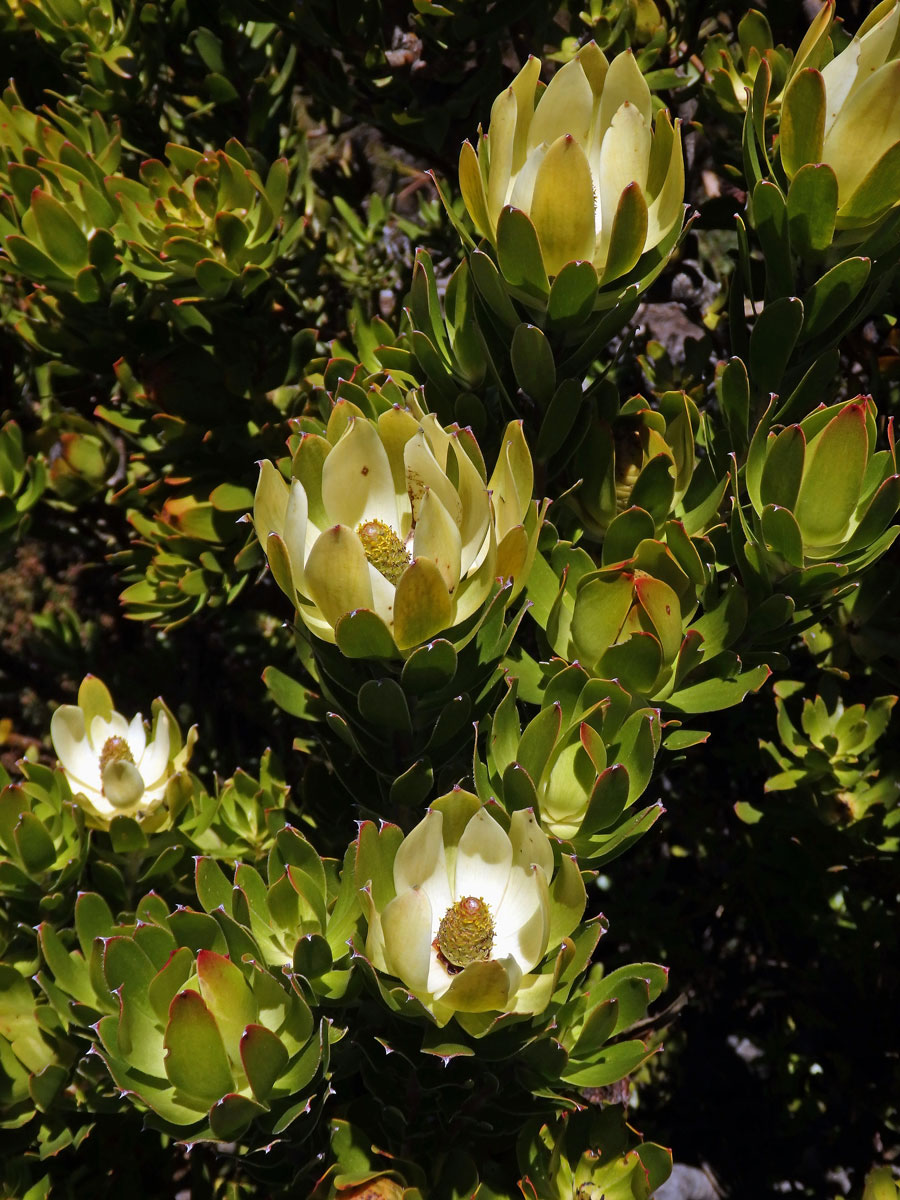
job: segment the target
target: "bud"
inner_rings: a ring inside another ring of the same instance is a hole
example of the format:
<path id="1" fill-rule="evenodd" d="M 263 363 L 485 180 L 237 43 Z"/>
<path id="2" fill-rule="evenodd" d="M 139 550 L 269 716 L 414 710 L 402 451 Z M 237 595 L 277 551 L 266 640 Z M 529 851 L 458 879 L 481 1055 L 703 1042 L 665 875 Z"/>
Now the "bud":
<path id="1" fill-rule="evenodd" d="M 469 142 L 463 143 L 459 164 L 460 184 L 465 204 L 479 234 L 496 246 L 503 241 L 503 212 L 510 206 L 529 217 L 539 241 L 545 271 L 551 278 L 572 260 L 587 260 L 597 269 L 601 283 L 624 276 L 681 225 L 684 195 L 684 170 L 679 127 L 664 109 L 653 119 L 650 91 L 630 49 L 609 62 L 593 41 L 556 73 L 546 90 L 539 87 L 541 61 L 531 56 L 508 89 L 493 102 L 489 131 L 479 138 L 477 154 Z"/>

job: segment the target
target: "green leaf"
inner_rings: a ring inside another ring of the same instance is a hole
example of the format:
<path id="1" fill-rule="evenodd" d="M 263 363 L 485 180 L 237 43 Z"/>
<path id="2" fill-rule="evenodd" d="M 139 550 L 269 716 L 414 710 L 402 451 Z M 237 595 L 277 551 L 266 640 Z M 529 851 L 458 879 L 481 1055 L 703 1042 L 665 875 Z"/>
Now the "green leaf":
<path id="1" fill-rule="evenodd" d="M 270 1030 L 259 1024 L 249 1024 L 240 1040 L 240 1055 L 250 1085 L 256 1099 L 262 1103 L 266 1103 L 276 1082 L 286 1066 L 289 1058 L 288 1053 L 280 1039 Z"/>
<path id="2" fill-rule="evenodd" d="M 524 212 L 506 206 L 501 212 L 497 228 L 497 248 L 500 271 L 507 283 L 542 301 L 548 298 L 550 287 L 543 261 L 540 244 L 534 227 Z"/>
<path id="3" fill-rule="evenodd" d="M 800 426 L 792 425 L 785 428 L 767 442 L 765 457 L 759 483 L 759 504 L 764 505 L 778 505 L 793 510 L 800 489 L 806 455 L 806 439 Z"/>
<path id="4" fill-rule="evenodd" d="M 795 346 L 803 323 L 804 309 L 802 302 L 797 297 L 782 297 L 766 305 L 756 321 L 750 336 L 749 369 L 750 377 L 757 389 L 763 393 L 778 392 Z"/>
<path id="5" fill-rule="evenodd" d="M 421 758 L 395 779 L 390 787 L 390 803 L 405 808 L 416 808 L 422 804 L 431 792 L 434 779 L 434 773 L 429 758 Z"/>
<path id="6" fill-rule="evenodd" d="M 25 811 L 20 816 L 14 831 L 14 837 L 17 850 L 26 869 L 31 873 L 39 873 L 50 867 L 56 859 L 56 850 L 52 839 L 39 818 L 33 812 Z"/>
<path id="7" fill-rule="evenodd" d="M 164 1040 L 166 1073 L 171 1083 L 189 1097 L 195 1097 L 210 1105 L 234 1089 L 234 1082 L 220 1034 L 215 1021 L 198 992 L 188 989 L 176 995 L 172 1002 Z"/>
<path id="8" fill-rule="evenodd" d="M 799 527 L 792 513 L 786 508 L 768 505 L 761 515 L 761 529 L 766 546 L 797 568 L 802 568 L 804 564 L 803 538 Z"/>
<path id="9" fill-rule="evenodd" d="M 236 1140 L 243 1133 L 254 1118 L 265 1114 L 267 1109 L 245 1096 L 233 1093 L 225 1096 L 212 1107 L 209 1113 L 209 1122 L 210 1130 L 220 1142 L 228 1142 Z"/>
<path id="10" fill-rule="evenodd" d="M 766 268 L 766 297 L 773 298 L 789 295 L 794 289 L 793 273 L 791 263 L 791 248 L 788 233 L 787 211 L 784 198 L 779 188 L 769 181 L 763 180 L 755 186 L 752 199 L 752 216 L 760 241 Z"/>
<path id="11" fill-rule="evenodd" d="M 341 617 L 335 626 L 335 638 L 338 646 L 343 654 L 352 659 L 392 658 L 396 656 L 396 648 L 389 629 L 379 615 L 368 609 L 354 609 Z"/>
<path id="12" fill-rule="evenodd" d="M 818 336 L 828 331 L 839 316 L 847 310 L 860 294 L 869 277 L 872 264 L 868 258 L 852 257 L 838 263 L 814 283 L 804 296 L 804 320 L 801 333 L 804 338 Z"/>
<path id="13" fill-rule="evenodd" d="M 383 730 L 389 733 L 412 733 L 412 727 L 409 709 L 403 690 L 397 682 L 390 678 L 368 680 L 364 683 L 357 694 L 357 703 L 360 716 L 377 730 Z"/>
<path id="14" fill-rule="evenodd" d="M 549 405 L 556 387 L 556 370 L 552 350 L 546 337 L 536 326 L 523 323 L 518 326 L 513 335 L 510 352 L 510 357 L 517 384 L 524 394 L 544 409 Z"/>
<path id="15" fill-rule="evenodd" d="M 531 809 L 539 810 L 539 804 L 535 784 L 527 770 L 516 762 L 512 762 L 503 770 L 502 783 L 502 793 L 504 806 L 508 812 Z"/>
<path id="16" fill-rule="evenodd" d="M 112 913 L 106 901 L 99 894 L 87 892 L 79 894 L 74 910 L 75 928 L 82 951 L 86 958 L 90 956 L 95 937 L 110 937 L 115 924 Z"/>
<path id="17" fill-rule="evenodd" d="M 596 579 L 583 585 L 577 593 L 572 621 L 572 632 L 579 655 L 592 664 L 597 662 L 618 637 L 633 601 L 633 577 L 629 575 L 619 575 L 609 579 Z"/>
<path id="18" fill-rule="evenodd" d="M 227 295 L 233 284 L 238 278 L 237 273 L 215 259 L 209 258 L 199 260 L 194 269 L 197 281 L 205 293 L 212 298 L 220 299 Z"/>
<path id="19" fill-rule="evenodd" d="M 850 403 L 843 407 L 818 436 L 808 450 L 808 461 L 794 513 L 806 546 L 826 546 L 842 536 L 859 500 L 868 457 L 868 441 L 864 403 Z"/>
<path id="20" fill-rule="evenodd" d="M 590 1065 L 572 1067 L 562 1072 L 562 1079 L 576 1087 L 601 1087 L 608 1086 L 629 1075 L 661 1048 L 657 1046 L 650 1049 L 642 1042 L 636 1040 L 618 1043 L 602 1051 Z"/>
<path id="21" fill-rule="evenodd" d="M 520 322 L 520 318 L 506 291 L 503 280 L 492 259 L 482 251 L 476 250 L 469 258 L 470 269 L 476 286 L 488 307 L 507 329 L 514 329 Z"/>
<path id="22" fill-rule="evenodd" d="M 792 247 L 797 254 L 803 257 L 822 253 L 829 248 L 833 239 L 838 202 L 838 184 L 833 169 L 827 164 L 809 163 L 798 171 L 791 182 L 787 198 L 788 227 Z"/>
<path id="23" fill-rule="evenodd" d="M 201 856 L 196 859 L 195 878 L 195 885 L 198 898 L 205 911 L 209 913 L 220 907 L 230 914 L 232 909 L 232 895 L 233 885 L 216 861 L 212 857 Z"/>
<path id="24" fill-rule="evenodd" d="M 401 673 L 400 683 L 406 693 L 413 696 L 424 696 L 431 692 L 437 692 L 450 684 L 456 674 L 457 666 L 457 653 L 452 643 L 445 639 L 435 639 L 414 651 L 407 660 Z"/>
<path id="25" fill-rule="evenodd" d="M 607 254 L 601 277 L 601 283 L 605 284 L 627 274 L 638 262 L 646 244 L 648 227 L 648 213 L 647 204 L 638 182 L 632 182 L 626 186 L 620 197 L 613 222 Z"/>
<path id="26" fill-rule="evenodd" d="M 581 385 L 577 379 L 569 378 L 562 380 L 553 395 L 542 419 L 534 452 L 535 461 L 545 462 L 569 441 L 576 422 L 582 412 L 585 401 Z"/>
<path id="27" fill-rule="evenodd" d="M 59 200 L 41 189 L 36 189 L 32 194 L 31 207 L 36 227 L 46 252 L 53 261 L 66 272 L 73 275 L 87 265 L 89 261 L 87 238 Z"/>
<path id="28" fill-rule="evenodd" d="M 27 278 L 39 283 L 49 282 L 69 281 L 71 277 L 70 273 L 66 272 L 33 243 L 23 236 L 12 234 L 4 238 L 3 245 L 11 260 Z"/>
<path id="29" fill-rule="evenodd" d="M 740 358 L 735 357 L 728 360 L 716 377 L 716 389 L 732 447 L 739 454 L 746 450 L 749 434 L 750 389 L 746 366 Z"/>
<path id="30" fill-rule="evenodd" d="M 552 326 L 562 331 L 579 327 L 590 317 L 597 297 L 599 278 L 592 264 L 585 261 L 573 261 L 565 265 L 555 278 L 551 286 L 546 313 Z"/>
<path id="31" fill-rule="evenodd" d="M 304 719 L 314 719 L 316 715 L 314 704 L 319 698 L 316 694 L 310 691 L 299 682 L 273 666 L 267 666 L 262 674 L 262 679 L 269 693 L 279 708 L 292 715 Z"/>
<path id="32" fill-rule="evenodd" d="M 780 130 L 780 151 L 782 163 L 789 178 L 793 178 L 805 164 L 821 163 L 824 137 L 824 129 L 826 110 L 826 93 L 824 81 L 820 72 L 810 67 L 800 71 L 794 76 L 787 88 L 783 97 Z"/>
<path id="33" fill-rule="evenodd" d="M 722 668 L 722 674 L 677 690 L 666 702 L 666 707 L 678 712 L 699 714 L 716 711 L 733 706 L 741 702 L 748 693 L 757 691 L 769 677 L 771 670 L 765 663 L 744 672 L 740 672 L 740 660 L 726 652 L 724 657 L 732 660 Z"/>

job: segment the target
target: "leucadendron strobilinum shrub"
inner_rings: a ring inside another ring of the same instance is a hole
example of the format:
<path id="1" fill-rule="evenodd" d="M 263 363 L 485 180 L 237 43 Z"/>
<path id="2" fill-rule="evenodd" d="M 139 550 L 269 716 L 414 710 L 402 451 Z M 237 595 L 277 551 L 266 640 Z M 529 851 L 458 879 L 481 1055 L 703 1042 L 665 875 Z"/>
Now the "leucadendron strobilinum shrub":
<path id="1" fill-rule="evenodd" d="M 824 1194 L 842 1179 L 854 1200 L 896 1192 L 900 1080 L 883 1031 L 893 1024 L 899 766 L 891 735 L 898 681 L 895 271 L 900 234 L 896 81 L 900 5 L 885 0 L 845 32 L 828 3 L 812 18 L 721 9 L 698 25 L 687 4 L 592 3 L 560 25 L 556 6 L 417 2 L 408 20 L 377 0 L 347 6 L 269 1 L 194 10 L 0 2 L 0 29 L 22 69 L 0 103 L 0 740 L 0 1191 L 11 1200 L 112 1200 L 140 1180 L 141 1193 L 341 1200 L 648 1200 L 697 1143 L 677 1122 L 688 1112 L 724 1192 Z M 694 1063 L 749 1042 L 722 1091 L 709 1092 Z"/>

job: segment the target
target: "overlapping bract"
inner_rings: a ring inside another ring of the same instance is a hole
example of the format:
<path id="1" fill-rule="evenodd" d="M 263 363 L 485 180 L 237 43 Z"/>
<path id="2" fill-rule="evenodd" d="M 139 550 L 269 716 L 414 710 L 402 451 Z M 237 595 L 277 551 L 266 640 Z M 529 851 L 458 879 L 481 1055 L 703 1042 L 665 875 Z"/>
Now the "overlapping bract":
<path id="1" fill-rule="evenodd" d="M 466 206 L 479 234 L 496 245 L 506 205 L 527 214 L 536 230 L 547 274 L 554 277 L 572 259 L 593 262 L 603 282 L 621 277 L 634 268 L 643 253 L 658 246 L 682 222 L 684 173 L 679 126 L 662 110 L 653 123 L 650 91 L 630 51 L 621 52 L 610 64 L 593 41 L 557 72 L 545 91 L 539 89 L 540 60 L 531 57 L 508 89 L 494 100 L 489 131 L 479 138 L 477 153 L 467 141 L 460 154 L 460 183 Z"/>
<path id="2" fill-rule="evenodd" d="M 807 164 L 825 163 L 836 176 L 838 200 L 836 223 L 838 230 L 865 231 L 900 201 L 900 4 L 895 0 L 883 0 L 868 16 L 846 49 L 821 66 L 834 5 L 824 5 L 799 49 L 783 96 L 780 144 L 781 164 L 790 180 Z"/>
<path id="3" fill-rule="evenodd" d="M 304 434 L 294 457 L 290 486 L 271 462 L 262 462 L 252 518 L 277 583 L 296 605 L 301 619 L 317 637 L 340 644 L 340 622 L 361 611 L 371 614 L 373 656 L 410 649 L 441 632 L 463 624 L 484 606 L 497 579 L 514 581 L 510 599 L 524 586 L 539 530 L 532 494 L 533 468 L 519 421 L 509 423 L 495 470 L 487 481 L 481 456 L 470 430 L 442 428 L 433 414 L 395 405 L 371 422 L 350 402 L 337 402 L 324 435 Z"/>
<path id="4" fill-rule="evenodd" d="M 472 771 L 483 802 L 495 797 L 511 812 L 526 806 L 533 807 L 548 833 L 571 843 L 582 862 L 598 865 L 615 857 L 642 835 L 664 810 L 658 802 L 636 812 L 632 808 L 649 783 L 661 738 L 659 711 L 649 707 L 635 707 L 635 700 L 614 681 L 594 679 L 577 662 L 569 665 L 556 658 L 546 668 L 552 673 L 543 692 L 541 711 L 521 729 L 516 708 L 517 681 L 513 681 L 493 716 L 484 722 L 484 762 L 476 755 Z"/>
<path id="5" fill-rule="evenodd" d="M 746 471 L 746 484 L 754 515 L 753 529 L 749 531 L 747 554 L 749 565 L 775 586 L 787 590 L 815 581 L 818 576 L 833 583 L 833 574 L 844 575 L 880 557 L 897 535 L 898 527 L 889 525 L 900 507 L 900 483 L 892 423 L 887 422 L 888 449 L 876 451 L 877 411 L 871 398 L 859 397 L 845 404 L 821 406 L 798 423 L 776 431 L 764 420 L 758 428 L 750 448 Z M 835 564 L 835 571 L 824 570 L 826 564 Z"/>
<path id="6" fill-rule="evenodd" d="M 54 712 L 51 724 L 51 739 L 77 802 L 84 808 L 91 823 L 103 829 L 118 815 L 133 817 L 150 829 L 159 827 L 166 819 L 165 801 L 171 788 L 177 786 L 177 777 L 187 764 L 197 734 L 194 726 L 183 745 L 175 720 L 160 699 L 153 702 L 153 722 L 150 736 L 139 713 L 129 721 L 113 709 L 111 695 L 99 679 L 88 675 L 80 686 L 77 705 L 62 705 Z"/>

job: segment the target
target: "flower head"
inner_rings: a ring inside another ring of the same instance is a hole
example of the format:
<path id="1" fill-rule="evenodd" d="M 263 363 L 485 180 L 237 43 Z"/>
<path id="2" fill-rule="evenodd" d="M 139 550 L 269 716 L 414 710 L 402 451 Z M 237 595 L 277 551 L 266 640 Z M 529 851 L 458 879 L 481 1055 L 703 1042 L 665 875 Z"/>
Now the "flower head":
<path id="1" fill-rule="evenodd" d="M 532 973 L 548 952 L 554 922 L 550 883 L 555 870 L 552 846 L 530 810 L 517 811 L 512 816 L 508 833 L 470 794 L 457 791 L 439 801 L 400 844 L 393 862 L 394 895 L 379 911 L 369 895 L 367 955 L 376 968 L 400 979 L 443 1025 L 455 1013 L 537 1011 L 547 1003 Z M 583 902 L 568 929 L 581 917 Z M 550 982 L 553 974 L 540 977 Z"/>
<path id="2" fill-rule="evenodd" d="M 324 436 L 304 434 L 295 456 L 290 486 L 271 462 L 262 462 L 252 517 L 277 582 L 293 600 L 304 623 L 317 637 L 334 642 L 342 619 L 363 610 L 370 614 L 370 627 L 380 632 L 378 644 L 405 650 L 467 620 L 482 607 L 497 577 L 514 580 L 514 594 L 523 586 L 536 541 L 537 521 L 526 535 L 524 523 L 531 510 L 532 464 L 519 422 L 510 422 L 496 469 L 489 481 L 480 472 L 480 454 L 469 430 L 443 429 L 433 414 L 394 405 L 372 422 L 347 401 L 337 402 Z"/>
<path id="3" fill-rule="evenodd" d="M 610 62 L 592 41 L 554 75 L 547 89 L 539 90 L 540 60 L 532 57 L 493 105 L 489 130 L 479 140 L 477 153 L 467 141 L 460 154 L 460 184 L 466 206 L 479 233 L 496 245 L 500 216 L 506 205 L 526 213 L 536 230 L 547 275 L 554 276 L 571 260 L 591 261 L 605 279 L 617 278 L 631 270 L 644 252 L 658 246 L 683 220 L 684 170 L 679 129 L 664 111 L 653 120 L 650 91 L 629 49 Z"/>
<path id="4" fill-rule="evenodd" d="M 169 783 L 187 762 L 196 736 L 193 728 L 183 749 L 178 730 L 162 702 L 154 701 L 152 729 L 148 730 L 139 713 L 129 721 L 113 708 L 111 696 L 101 680 L 88 675 L 80 686 L 77 705 L 61 705 L 51 718 L 51 739 L 62 769 L 76 797 L 98 826 L 107 826 L 116 815 L 128 815 L 143 821 L 159 810 L 164 801 Z"/>

